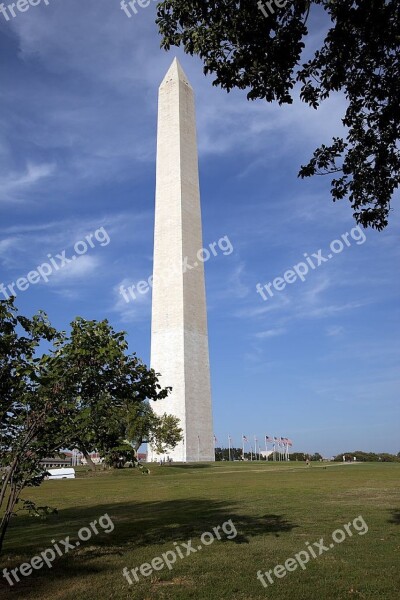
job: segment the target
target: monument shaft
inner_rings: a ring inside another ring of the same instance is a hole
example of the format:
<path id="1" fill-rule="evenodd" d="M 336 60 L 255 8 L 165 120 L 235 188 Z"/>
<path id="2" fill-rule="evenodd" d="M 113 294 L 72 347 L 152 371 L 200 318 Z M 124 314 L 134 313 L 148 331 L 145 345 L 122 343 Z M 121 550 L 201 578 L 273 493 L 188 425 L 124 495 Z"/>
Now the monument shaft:
<path id="1" fill-rule="evenodd" d="M 204 266 L 199 257 L 203 248 L 194 98 L 193 90 L 176 58 L 160 86 L 159 92 L 156 190 L 151 345 L 151 366 L 161 375 L 160 384 L 174 388 L 167 399 L 151 403 L 157 414 L 169 413 L 179 417 L 185 440 L 167 454 L 175 461 L 214 461 L 214 449 L 212 417 Z M 154 451 L 150 449 L 150 461 L 156 458 Z"/>

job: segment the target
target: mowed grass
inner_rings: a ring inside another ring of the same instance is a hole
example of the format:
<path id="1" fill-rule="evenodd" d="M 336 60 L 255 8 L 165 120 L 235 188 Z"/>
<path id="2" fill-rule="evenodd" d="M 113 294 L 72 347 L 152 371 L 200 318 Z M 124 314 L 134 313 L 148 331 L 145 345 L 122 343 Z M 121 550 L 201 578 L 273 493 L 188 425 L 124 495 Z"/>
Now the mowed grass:
<path id="1" fill-rule="evenodd" d="M 112 533 L 101 533 L 56 561 L 51 569 L 44 566 L 12 587 L 1 577 L 0 592 L 2 598 L 84 600 L 115 599 L 156 600 L 177 599 L 248 600 L 265 598 L 277 600 L 399 599 L 400 533 L 400 464 L 314 465 L 308 469 L 303 463 L 270 464 L 254 463 L 219 463 L 212 465 L 152 466 L 150 476 L 143 476 L 135 470 L 101 472 L 92 477 L 82 474 L 75 480 L 47 481 L 38 489 L 30 490 L 24 495 L 43 505 L 48 504 L 59 508 L 59 514 L 45 521 L 19 516 L 12 521 L 1 560 L 1 567 L 14 568 L 67 536 L 76 542 L 78 530 L 107 512 L 116 526 Z M 370 530 L 364 535 L 355 534 L 307 564 L 305 571 L 299 568 L 264 588 L 256 577 L 257 570 L 268 571 L 306 548 L 305 542 L 332 541 L 332 532 L 359 516 L 363 517 Z M 230 541 L 221 533 L 222 539 L 176 562 L 171 570 L 165 568 L 129 585 L 121 573 L 124 567 L 135 568 L 175 548 L 174 543 L 182 544 L 192 538 L 194 549 L 200 545 L 200 535 L 229 520 L 233 521 L 239 535 Z"/>

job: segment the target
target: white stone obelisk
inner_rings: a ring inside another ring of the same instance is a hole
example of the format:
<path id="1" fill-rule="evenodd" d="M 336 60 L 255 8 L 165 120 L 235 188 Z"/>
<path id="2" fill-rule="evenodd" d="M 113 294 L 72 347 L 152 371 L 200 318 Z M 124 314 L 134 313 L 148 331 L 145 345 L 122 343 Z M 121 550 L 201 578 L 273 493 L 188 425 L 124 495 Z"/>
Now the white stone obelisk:
<path id="1" fill-rule="evenodd" d="M 168 413 L 178 416 L 185 440 L 173 450 L 166 453 L 176 462 L 215 461 L 212 415 L 204 266 L 201 260 L 203 247 L 194 98 L 193 90 L 176 57 L 159 88 L 156 193 L 151 342 L 151 366 L 161 375 L 160 384 L 174 388 L 167 399 L 151 403 L 156 414 Z M 160 458 L 150 446 L 149 461 Z"/>

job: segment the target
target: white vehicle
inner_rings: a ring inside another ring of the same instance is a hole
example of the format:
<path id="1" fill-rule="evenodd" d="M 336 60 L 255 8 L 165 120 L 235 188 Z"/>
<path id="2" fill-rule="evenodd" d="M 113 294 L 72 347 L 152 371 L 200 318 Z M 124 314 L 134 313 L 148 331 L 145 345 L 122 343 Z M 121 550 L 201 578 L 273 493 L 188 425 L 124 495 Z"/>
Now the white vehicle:
<path id="1" fill-rule="evenodd" d="M 49 474 L 47 478 L 50 479 L 71 479 L 75 478 L 75 469 L 73 468 L 59 468 L 55 469 L 48 469 L 47 471 Z"/>

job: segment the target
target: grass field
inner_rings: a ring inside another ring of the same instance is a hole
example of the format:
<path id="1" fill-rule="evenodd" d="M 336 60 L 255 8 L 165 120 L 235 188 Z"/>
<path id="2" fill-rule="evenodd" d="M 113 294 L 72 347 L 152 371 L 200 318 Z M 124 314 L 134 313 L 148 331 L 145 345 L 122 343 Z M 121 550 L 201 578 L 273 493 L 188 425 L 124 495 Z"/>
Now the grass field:
<path id="1" fill-rule="evenodd" d="M 83 473 L 75 480 L 45 481 L 40 489 L 28 490 L 26 496 L 41 504 L 49 504 L 58 508 L 60 512 L 46 521 L 20 516 L 14 519 L 10 528 L 1 561 L 1 568 L 15 568 L 67 536 L 76 543 L 78 531 L 106 513 L 111 517 L 115 527 L 111 533 L 101 532 L 54 562 L 51 570 L 45 565 L 11 587 L 4 578 L 0 578 L 0 596 L 6 598 L 82 600 L 115 599 L 156 600 L 160 599 L 248 600 L 266 598 L 277 600 L 365 599 L 392 600 L 399 598 L 400 576 L 400 464 L 316 464 L 307 469 L 303 463 L 269 464 L 255 463 L 218 463 L 211 465 L 154 466 L 150 476 L 143 476 L 136 470 L 101 472 L 93 476 Z M 318 556 L 309 561 L 304 570 L 299 567 L 281 578 L 272 575 L 274 583 L 265 588 L 257 578 L 257 571 L 269 571 L 306 548 L 306 541 L 332 543 L 332 533 L 361 515 L 368 526 L 368 532 L 363 535 L 356 531 Z M 191 539 L 196 552 L 178 559 L 170 570 L 165 567 L 145 577 L 137 571 L 139 580 L 130 585 L 122 574 L 123 568 L 134 569 L 175 548 Z M 232 519 L 238 535 L 230 541 L 220 529 L 221 539 L 199 549 L 201 534 Z"/>

